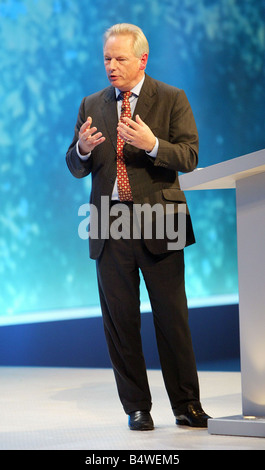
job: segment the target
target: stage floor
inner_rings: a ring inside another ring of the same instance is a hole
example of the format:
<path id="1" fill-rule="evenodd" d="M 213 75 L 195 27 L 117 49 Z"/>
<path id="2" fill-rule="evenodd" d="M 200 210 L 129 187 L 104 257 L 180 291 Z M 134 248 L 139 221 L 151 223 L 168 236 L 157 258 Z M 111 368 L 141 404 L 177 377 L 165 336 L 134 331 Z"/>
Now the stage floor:
<path id="1" fill-rule="evenodd" d="M 156 370 L 148 371 L 153 400 L 152 416 L 155 424 L 155 430 L 147 432 L 130 431 L 127 424 L 127 418 L 122 409 L 117 394 L 112 371 L 108 369 L 91 369 L 0 367 L 1 398 L 0 415 L 0 450 L 7 450 L 160 450 L 265 450 L 265 438 L 260 438 L 210 435 L 207 430 L 176 426 L 175 422 L 164 387 L 161 372 Z M 240 373 L 228 372 L 199 372 L 202 404 L 206 412 L 214 417 L 241 415 Z"/>

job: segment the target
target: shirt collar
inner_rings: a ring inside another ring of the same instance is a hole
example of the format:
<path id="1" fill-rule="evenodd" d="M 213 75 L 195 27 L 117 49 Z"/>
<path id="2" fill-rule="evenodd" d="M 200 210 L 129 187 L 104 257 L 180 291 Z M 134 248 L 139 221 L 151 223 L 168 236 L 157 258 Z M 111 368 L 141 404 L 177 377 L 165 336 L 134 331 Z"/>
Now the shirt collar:
<path id="1" fill-rule="evenodd" d="M 138 84 L 130 90 L 134 95 L 138 97 L 140 93 L 145 77 L 145 74 L 144 76 Z M 118 88 L 115 88 L 116 98 L 117 99 L 118 99 L 121 92 Z"/>

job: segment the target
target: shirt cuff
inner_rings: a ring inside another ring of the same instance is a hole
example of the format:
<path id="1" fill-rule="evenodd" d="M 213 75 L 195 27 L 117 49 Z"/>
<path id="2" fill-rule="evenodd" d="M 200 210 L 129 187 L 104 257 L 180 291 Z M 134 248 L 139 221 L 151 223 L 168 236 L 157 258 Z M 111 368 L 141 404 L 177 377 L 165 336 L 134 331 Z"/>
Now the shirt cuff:
<path id="1" fill-rule="evenodd" d="M 154 147 L 153 148 L 150 152 L 146 152 L 148 155 L 154 158 L 156 158 L 158 150 L 159 142 L 158 143 L 158 138 L 156 138 L 156 142 Z"/>
<path id="2" fill-rule="evenodd" d="M 79 152 L 79 148 L 78 143 L 79 145 L 79 139 L 76 144 L 76 151 L 80 159 L 85 161 L 86 160 L 90 157 L 91 153 L 91 152 L 85 155 L 83 155 Z"/>

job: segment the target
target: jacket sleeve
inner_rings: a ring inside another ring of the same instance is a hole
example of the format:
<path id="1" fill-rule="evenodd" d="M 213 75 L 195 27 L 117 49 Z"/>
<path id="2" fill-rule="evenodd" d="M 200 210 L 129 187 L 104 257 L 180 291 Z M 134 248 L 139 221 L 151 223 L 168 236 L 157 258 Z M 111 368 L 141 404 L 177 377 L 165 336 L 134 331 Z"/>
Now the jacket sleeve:
<path id="1" fill-rule="evenodd" d="M 153 162 L 155 166 L 159 166 L 176 171 L 185 172 L 189 172 L 195 169 L 198 163 L 198 154 L 199 142 L 197 128 L 191 107 L 184 91 L 183 90 L 179 90 L 171 110 L 169 136 L 169 141 L 159 139 L 159 146 L 157 155 Z"/>
<path id="2" fill-rule="evenodd" d="M 84 97 L 79 107 L 79 111 L 76 124 L 75 129 L 74 137 L 71 144 L 68 149 L 66 155 L 66 162 L 69 169 L 72 174 L 77 178 L 82 178 L 86 176 L 91 172 L 92 166 L 92 157 L 90 157 L 86 160 L 82 160 L 78 155 L 76 149 L 76 145 L 78 141 L 79 137 L 79 130 L 82 125 L 86 120 L 84 108 L 85 108 L 85 99 Z"/>

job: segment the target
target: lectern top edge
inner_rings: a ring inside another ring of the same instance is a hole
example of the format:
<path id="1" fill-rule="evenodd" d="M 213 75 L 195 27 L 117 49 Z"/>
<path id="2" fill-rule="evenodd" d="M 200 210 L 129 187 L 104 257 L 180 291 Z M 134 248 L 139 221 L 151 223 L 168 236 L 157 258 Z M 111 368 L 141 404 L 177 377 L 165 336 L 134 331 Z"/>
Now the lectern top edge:
<path id="1" fill-rule="evenodd" d="M 226 189 L 235 188 L 237 180 L 265 171 L 265 149 L 216 164 L 208 167 L 195 170 L 190 173 L 184 174 L 179 177 L 182 190 L 221 189 Z"/>

